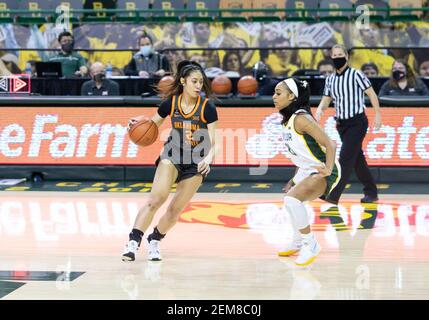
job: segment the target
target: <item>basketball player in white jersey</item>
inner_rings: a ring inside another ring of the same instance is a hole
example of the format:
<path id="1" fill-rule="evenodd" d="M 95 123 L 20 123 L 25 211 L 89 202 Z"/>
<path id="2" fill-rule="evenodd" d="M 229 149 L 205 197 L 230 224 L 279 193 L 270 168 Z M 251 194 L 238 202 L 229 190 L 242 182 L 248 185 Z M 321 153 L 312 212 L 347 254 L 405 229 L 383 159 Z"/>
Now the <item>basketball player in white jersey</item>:
<path id="1" fill-rule="evenodd" d="M 313 200 L 319 197 L 323 199 L 328 195 L 340 180 L 341 172 L 340 166 L 335 157 L 336 144 L 327 135 L 312 116 L 309 104 L 310 90 L 308 83 L 294 78 L 288 78 L 277 84 L 273 98 L 275 107 L 283 117 L 283 134 L 287 155 L 296 167 L 295 175 L 284 189 L 287 193 L 284 199 L 285 208 L 290 216 L 294 232 L 293 240 L 290 245 L 279 252 L 279 256 L 288 256 L 298 253 L 298 257 L 295 261 L 296 265 L 303 266 L 311 264 L 317 256 L 321 249 L 315 237 L 311 231 L 309 217 L 303 202 Z"/>

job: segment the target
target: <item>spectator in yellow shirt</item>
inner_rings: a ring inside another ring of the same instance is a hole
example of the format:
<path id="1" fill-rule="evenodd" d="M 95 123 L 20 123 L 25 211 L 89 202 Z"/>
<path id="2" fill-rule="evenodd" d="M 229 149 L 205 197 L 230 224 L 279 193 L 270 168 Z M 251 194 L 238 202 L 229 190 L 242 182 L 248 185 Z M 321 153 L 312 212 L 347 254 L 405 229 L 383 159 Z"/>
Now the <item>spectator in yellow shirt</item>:
<path id="1" fill-rule="evenodd" d="M 289 40 L 280 38 L 277 42 L 276 47 L 286 48 L 282 49 L 273 50 L 273 53 L 269 54 L 265 62 L 270 67 L 272 71 L 275 76 L 281 76 L 285 77 L 293 74 L 293 73 L 300 68 L 296 64 L 296 58 L 297 52 L 291 49 L 285 49 L 290 46 Z"/>
<path id="2" fill-rule="evenodd" d="M 389 76 L 391 69 L 392 64 L 395 60 L 392 56 L 388 55 L 387 50 L 383 49 L 357 49 L 352 51 L 351 58 L 351 67 L 358 69 L 364 64 L 371 62 L 376 63 L 379 67 L 379 72 L 380 76 Z M 360 30 L 360 34 L 362 38 L 362 43 L 357 46 L 376 47 L 381 47 L 379 29 L 374 25 L 367 29 Z"/>

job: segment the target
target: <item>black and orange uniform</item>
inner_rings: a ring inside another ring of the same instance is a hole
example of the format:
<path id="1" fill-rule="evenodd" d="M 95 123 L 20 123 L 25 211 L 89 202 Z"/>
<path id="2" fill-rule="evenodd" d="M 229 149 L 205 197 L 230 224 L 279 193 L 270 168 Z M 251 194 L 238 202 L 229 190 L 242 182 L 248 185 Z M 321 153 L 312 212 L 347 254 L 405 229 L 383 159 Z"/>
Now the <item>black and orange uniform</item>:
<path id="1" fill-rule="evenodd" d="M 169 98 L 161 103 L 158 109 L 158 113 L 163 119 L 169 115 L 171 119 L 172 129 L 162 152 L 156 163 L 158 165 L 160 160 L 168 159 L 173 163 L 178 171 L 178 177 L 176 182 L 192 177 L 198 173 L 197 169 L 198 163 L 206 157 L 211 148 L 211 144 L 207 125 L 218 120 L 216 108 L 214 104 L 206 98 L 199 96 L 194 107 L 189 113 L 185 114 L 181 107 L 182 95 L 177 95 Z"/>

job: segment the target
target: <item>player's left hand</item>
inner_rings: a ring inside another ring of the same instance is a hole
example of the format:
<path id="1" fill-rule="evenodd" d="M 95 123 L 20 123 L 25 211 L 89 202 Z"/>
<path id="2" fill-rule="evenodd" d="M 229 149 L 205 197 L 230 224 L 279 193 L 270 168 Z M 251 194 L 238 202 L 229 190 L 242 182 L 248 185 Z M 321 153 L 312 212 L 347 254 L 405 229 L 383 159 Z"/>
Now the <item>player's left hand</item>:
<path id="1" fill-rule="evenodd" d="M 320 173 L 316 174 L 316 177 L 320 177 L 321 178 L 326 177 L 331 175 L 332 171 L 327 168 L 325 164 L 322 164 L 318 166 L 313 166 L 311 167 L 315 169 Z"/>
<path id="2" fill-rule="evenodd" d="M 205 176 L 206 175 L 210 172 L 210 167 L 209 163 L 204 160 L 202 160 L 202 161 L 198 163 L 198 172 L 203 175 Z"/>
<path id="3" fill-rule="evenodd" d="M 127 126 L 127 130 L 129 131 L 134 124 L 138 122 L 138 120 L 133 118 L 131 119 L 130 119 Z"/>

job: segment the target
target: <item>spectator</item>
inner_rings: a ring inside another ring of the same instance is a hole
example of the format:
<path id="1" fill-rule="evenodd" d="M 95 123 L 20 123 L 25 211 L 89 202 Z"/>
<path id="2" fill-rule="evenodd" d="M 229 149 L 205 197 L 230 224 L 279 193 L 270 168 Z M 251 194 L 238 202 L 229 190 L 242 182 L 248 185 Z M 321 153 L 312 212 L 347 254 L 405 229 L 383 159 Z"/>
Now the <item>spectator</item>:
<path id="1" fill-rule="evenodd" d="M 385 82 L 380 89 L 379 96 L 416 96 L 429 95 L 429 91 L 423 81 L 415 77 L 414 73 L 408 64 L 403 60 L 398 59 L 393 63 L 391 75 L 390 79 Z"/>
<path id="2" fill-rule="evenodd" d="M 168 72 L 170 72 L 170 64 L 166 56 L 157 52 L 153 48 L 153 41 L 151 37 L 147 34 L 143 34 L 138 40 L 138 44 L 140 47 L 140 51 L 136 53 L 128 64 L 124 69 L 125 75 L 134 76 L 138 76 L 142 78 L 162 77 Z"/>
<path id="3" fill-rule="evenodd" d="M 90 73 L 92 80 L 83 83 L 81 89 L 81 96 L 119 96 L 119 85 L 114 81 L 105 78 L 105 70 L 104 65 L 100 62 L 96 62 L 91 65 L 90 69 Z"/>
<path id="4" fill-rule="evenodd" d="M 196 23 L 193 23 L 187 41 L 182 39 L 184 47 L 195 48 L 201 48 L 201 50 L 193 51 L 186 51 L 186 56 L 189 60 L 193 54 L 198 54 L 204 55 L 206 63 L 205 68 L 218 67 L 220 66 L 220 62 L 219 57 L 217 50 L 202 50 L 205 48 L 216 47 L 213 43 L 209 43 L 209 41 L 212 37 L 210 26 L 210 24 L 206 22 L 200 22 Z"/>
<path id="5" fill-rule="evenodd" d="M 3 63 L 5 68 L 7 69 L 2 72 L 8 73 L 9 70 L 9 74 L 3 74 L 5 75 L 16 74 L 20 74 L 22 73 L 18 66 L 18 59 L 15 55 L 10 53 L 5 53 L 1 58 L 2 63 Z"/>
<path id="6" fill-rule="evenodd" d="M 63 76 L 84 76 L 88 73 L 88 69 L 86 66 L 86 62 L 84 58 L 77 52 L 73 52 L 74 46 L 74 37 L 69 31 L 65 31 L 60 33 L 58 37 L 58 41 L 61 46 L 61 51 L 57 54 L 47 59 L 52 62 L 60 62 L 62 66 L 62 72 Z"/>
<path id="7" fill-rule="evenodd" d="M 268 66 L 264 63 L 261 60 L 254 65 L 252 70 L 253 74 L 253 76 L 258 82 L 258 92 L 256 92 L 260 95 L 272 95 L 276 86 L 279 82 L 272 79 L 268 76 L 270 71 Z"/>
<path id="8" fill-rule="evenodd" d="M 429 60 L 422 62 L 419 67 L 419 75 L 422 77 L 429 77 Z"/>
<path id="9" fill-rule="evenodd" d="M 123 70 L 117 67 L 113 67 L 112 70 L 112 77 L 119 77 L 124 76 L 124 74 Z"/>
<path id="10" fill-rule="evenodd" d="M 368 77 L 376 77 L 379 75 L 379 71 L 377 66 L 375 63 L 369 62 L 371 63 L 366 63 L 361 66 L 361 71 Z"/>
<path id="11" fill-rule="evenodd" d="M 189 60 L 197 63 L 201 66 L 203 70 L 206 69 L 206 59 L 204 55 L 199 53 L 196 53 L 192 55 Z"/>
<path id="12" fill-rule="evenodd" d="M 36 61 L 34 60 L 30 60 L 26 62 L 29 63 L 31 68 L 31 77 L 37 76 L 36 75 L 36 66 L 35 68 Z"/>
<path id="13" fill-rule="evenodd" d="M 388 55 L 388 49 L 378 49 L 385 46 L 381 38 L 378 24 L 370 23 L 369 28 L 359 30 L 362 42 L 356 42 L 353 46 L 364 47 L 368 47 L 371 49 L 357 49 L 352 51 L 351 58 L 351 67 L 358 69 L 364 64 L 370 62 L 377 62 L 380 76 L 388 76 L 390 72 L 390 66 L 395 60 L 392 56 Z"/>
<path id="14" fill-rule="evenodd" d="M 323 59 L 325 60 L 321 60 L 318 64 L 317 69 L 322 76 L 327 77 L 335 71 L 333 63 L 331 59 Z"/>
<path id="15" fill-rule="evenodd" d="M 184 51 L 178 50 L 173 50 L 179 48 L 177 47 L 171 47 L 170 46 L 171 50 L 167 50 L 163 52 L 163 53 L 167 58 L 171 67 L 171 72 L 174 74 L 176 74 L 177 70 L 177 64 L 185 59 L 183 52 Z"/>
<path id="16" fill-rule="evenodd" d="M 4 63 L 2 59 L 0 59 L 0 77 L 8 76 L 12 74 L 11 73 Z"/>
<path id="17" fill-rule="evenodd" d="M 223 59 L 222 66 L 223 70 L 228 73 L 227 76 L 232 77 L 239 77 L 243 74 L 243 70 L 240 55 L 238 51 L 230 51 L 225 54 Z"/>
<path id="18" fill-rule="evenodd" d="M 273 49 L 273 53 L 269 54 L 265 62 L 269 65 L 275 75 L 284 77 L 289 76 L 299 69 L 296 63 L 296 58 L 297 52 L 293 50 L 287 48 L 291 47 L 289 40 L 284 38 L 279 38 L 274 46 L 278 48 L 284 48 L 282 49 Z"/>

